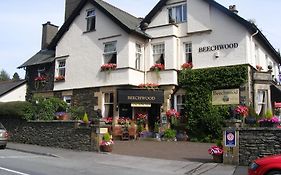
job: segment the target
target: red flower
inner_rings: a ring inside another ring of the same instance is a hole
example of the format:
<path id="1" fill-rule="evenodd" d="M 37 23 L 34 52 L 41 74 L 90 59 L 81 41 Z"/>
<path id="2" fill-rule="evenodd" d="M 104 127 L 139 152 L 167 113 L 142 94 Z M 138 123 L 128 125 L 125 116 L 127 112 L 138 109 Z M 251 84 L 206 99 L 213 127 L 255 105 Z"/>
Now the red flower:
<path id="1" fill-rule="evenodd" d="M 161 71 L 165 69 L 165 66 L 162 64 L 155 64 L 149 69 L 152 71 Z"/>
<path id="2" fill-rule="evenodd" d="M 183 70 L 184 69 L 191 69 L 193 66 L 192 62 L 188 62 L 190 63 L 185 63 L 181 66 Z"/>
<path id="3" fill-rule="evenodd" d="M 235 108 L 235 112 L 238 114 L 246 117 L 248 114 L 248 107 L 246 106 L 239 105 Z"/>
<path id="4" fill-rule="evenodd" d="M 167 111 L 166 114 L 168 118 L 174 117 L 178 119 L 180 117 L 180 113 L 178 112 L 174 109 L 171 109 Z"/>
<path id="5" fill-rule="evenodd" d="M 208 153 L 212 155 L 222 155 L 224 151 L 223 150 L 221 147 L 215 146 L 210 146 L 212 147 L 208 149 Z"/>
<path id="6" fill-rule="evenodd" d="M 54 78 L 56 79 L 54 80 L 58 81 L 65 80 L 65 77 L 61 75 L 60 75 Z"/>
<path id="7" fill-rule="evenodd" d="M 103 71 L 114 70 L 116 69 L 117 65 L 112 63 L 107 63 L 109 64 L 104 64 L 101 66 L 101 70 Z"/>
<path id="8" fill-rule="evenodd" d="M 149 88 L 147 89 L 151 88 L 154 89 L 152 88 L 157 88 L 161 85 L 153 83 L 147 83 L 145 84 L 141 84 L 137 86 L 140 88 Z"/>
<path id="9" fill-rule="evenodd" d="M 36 81 L 45 81 L 47 78 L 43 76 L 39 76 L 34 79 Z"/>

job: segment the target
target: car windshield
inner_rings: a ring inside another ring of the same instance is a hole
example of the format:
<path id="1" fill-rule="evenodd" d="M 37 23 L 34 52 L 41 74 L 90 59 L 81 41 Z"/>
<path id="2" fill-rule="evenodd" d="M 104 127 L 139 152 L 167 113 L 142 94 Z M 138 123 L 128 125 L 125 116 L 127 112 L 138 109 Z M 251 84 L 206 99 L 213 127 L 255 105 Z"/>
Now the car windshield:
<path id="1" fill-rule="evenodd" d="M 5 128 L 2 124 L 1 122 L 0 124 L 0 129 L 5 129 Z"/>

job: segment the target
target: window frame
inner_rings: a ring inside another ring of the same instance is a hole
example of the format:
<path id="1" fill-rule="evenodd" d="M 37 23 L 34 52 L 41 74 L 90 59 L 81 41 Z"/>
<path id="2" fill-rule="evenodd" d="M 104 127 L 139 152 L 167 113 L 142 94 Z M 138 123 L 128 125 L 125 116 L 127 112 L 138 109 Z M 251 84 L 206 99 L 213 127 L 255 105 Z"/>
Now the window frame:
<path id="1" fill-rule="evenodd" d="M 89 9 L 87 10 L 86 11 L 86 19 L 85 17 L 86 21 L 86 26 L 87 24 L 86 29 L 87 32 L 96 30 L 96 10 L 94 9 Z M 92 11 L 92 15 L 91 13 Z"/>
<path id="2" fill-rule="evenodd" d="M 141 62 L 142 52 L 142 48 L 141 44 L 137 43 L 135 45 L 136 53 L 135 68 L 135 69 L 140 70 Z"/>
<path id="3" fill-rule="evenodd" d="M 66 71 L 66 59 L 59 59 L 61 60 L 57 60 L 57 76 L 61 76 L 65 77 Z M 64 65 L 63 66 L 59 66 L 62 65 L 59 63 L 64 62 Z M 61 71 L 62 69 L 64 73 L 62 74 L 61 75 Z"/>
<path id="4" fill-rule="evenodd" d="M 182 111 L 186 110 L 185 109 L 184 106 L 186 98 L 185 100 L 185 94 L 175 94 L 174 97 L 174 107 L 178 113 L 179 111 L 182 116 Z M 182 103 L 178 103 L 179 96 L 180 96 L 181 102 Z"/>
<path id="5" fill-rule="evenodd" d="M 154 43 L 156 44 L 152 44 L 152 55 L 154 64 L 160 64 L 158 63 L 165 65 L 165 43 Z M 160 48 L 154 48 L 158 46 Z"/>
<path id="6" fill-rule="evenodd" d="M 177 5 L 169 7 L 168 8 L 168 17 L 169 23 L 182 23 L 187 22 L 187 5 L 186 3 L 184 4 Z M 176 10 L 179 9 L 180 11 Z M 177 13 L 180 12 L 180 14 Z M 179 15 L 181 16 L 178 16 Z"/>
<path id="7" fill-rule="evenodd" d="M 188 63 L 192 63 L 193 59 L 192 61 L 193 54 L 192 56 L 192 42 L 186 42 L 184 43 L 185 55 L 185 62 Z"/>
<path id="8" fill-rule="evenodd" d="M 103 58 L 104 64 L 110 64 L 108 63 L 117 64 L 117 41 L 109 41 L 111 42 L 106 42 L 104 43 L 104 47 Z M 110 44 L 113 44 L 114 47 L 112 47 L 113 49 L 111 50 L 107 50 L 107 47 L 106 46 Z M 111 60 L 116 60 L 114 61 Z"/>
<path id="9" fill-rule="evenodd" d="M 112 92 L 104 92 L 103 95 L 103 107 L 104 109 L 103 114 L 103 118 L 109 117 L 113 117 L 114 115 L 114 93 Z M 112 113 L 112 116 L 108 116 L 108 114 L 106 117 L 106 110 L 107 112 L 106 108 L 108 105 L 108 112 L 109 114 Z M 106 95 L 108 95 L 109 99 L 109 101 L 107 101 Z M 112 101 L 110 101 L 111 99 L 112 96 Z"/>

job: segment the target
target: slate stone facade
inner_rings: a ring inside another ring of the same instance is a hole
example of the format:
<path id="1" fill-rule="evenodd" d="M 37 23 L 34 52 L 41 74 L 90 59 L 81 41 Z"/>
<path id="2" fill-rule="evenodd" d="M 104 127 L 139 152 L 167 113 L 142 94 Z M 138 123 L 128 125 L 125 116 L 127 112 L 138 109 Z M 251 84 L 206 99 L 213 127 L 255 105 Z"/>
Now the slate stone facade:
<path id="1" fill-rule="evenodd" d="M 6 120 L 2 122 L 10 134 L 10 141 L 18 143 L 31 144 L 43 146 L 54 147 L 68 149 L 80 150 L 85 151 L 97 151 L 98 149 L 96 137 L 97 138 L 95 133 L 96 129 L 89 127 L 78 127 L 77 122 L 75 121 L 38 121 L 28 122 L 21 120 Z"/>
<path id="2" fill-rule="evenodd" d="M 272 128 L 268 127 L 270 128 L 240 128 L 239 131 L 239 164 L 247 166 L 251 161 L 256 159 L 256 158 L 270 155 L 275 154 L 281 154 L 281 129 L 277 128 Z"/>

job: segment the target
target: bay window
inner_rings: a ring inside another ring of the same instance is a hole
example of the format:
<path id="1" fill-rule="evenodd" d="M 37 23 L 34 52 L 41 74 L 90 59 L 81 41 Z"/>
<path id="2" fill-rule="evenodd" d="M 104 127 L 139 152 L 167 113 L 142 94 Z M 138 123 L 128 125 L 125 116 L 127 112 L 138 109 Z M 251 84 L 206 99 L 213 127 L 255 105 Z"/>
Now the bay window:
<path id="1" fill-rule="evenodd" d="M 154 63 L 159 64 L 161 64 L 165 65 L 165 45 L 163 44 L 156 44 L 154 45 L 153 46 L 153 55 Z"/>

